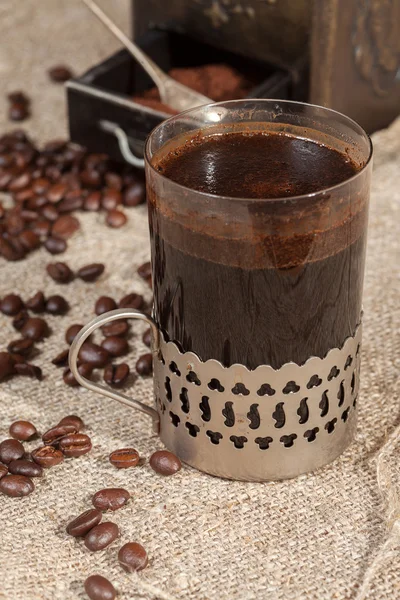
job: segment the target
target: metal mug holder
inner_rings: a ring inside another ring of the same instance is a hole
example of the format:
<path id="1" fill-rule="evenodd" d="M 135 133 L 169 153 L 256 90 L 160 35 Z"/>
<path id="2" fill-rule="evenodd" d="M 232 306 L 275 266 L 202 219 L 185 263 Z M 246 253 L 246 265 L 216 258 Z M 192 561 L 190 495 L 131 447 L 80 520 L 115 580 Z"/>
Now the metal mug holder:
<path id="1" fill-rule="evenodd" d="M 165 445 L 186 463 L 204 472 L 225 478 L 250 481 L 276 480 L 290 478 L 326 465 L 342 453 L 353 440 L 356 424 L 360 363 L 361 323 L 351 337 L 347 338 L 341 348 L 332 348 L 324 358 L 311 357 L 302 365 L 287 363 L 277 370 L 268 365 L 261 365 L 252 371 L 240 363 L 225 368 L 219 361 L 212 359 L 203 362 L 194 352 L 182 352 L 175 343 L 166 340 L 153 319 L 140 311 L 132 309 L 118 309 L 95 318 L 78 333 L 70 349 L 69 364 L 73 375 L 82 386 L 144 412 L 153 419 L 153 426 Z M 155 409 L 100 384 L 88 380 L 79 373 L 77 364 L 80 347 L 97 328 L 120 318 L 142 319 L 151 327 L 154 380 Z"/>

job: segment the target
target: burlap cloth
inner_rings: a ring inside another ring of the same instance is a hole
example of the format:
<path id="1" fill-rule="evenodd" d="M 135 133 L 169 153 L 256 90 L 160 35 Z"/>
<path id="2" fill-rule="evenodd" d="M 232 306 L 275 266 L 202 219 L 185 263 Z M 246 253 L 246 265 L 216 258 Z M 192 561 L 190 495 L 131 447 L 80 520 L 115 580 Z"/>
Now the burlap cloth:
<path id="1" fill-rule="evenodd" d="M 89 455 L 65 463 L 47 473 L 32 496 L 19 500 L 0 496 L 0 598 L 61 600 L 85 598 L 82 582 L 89 574 L 100 573 L 112 579 L 122 598 L 221 600 L 236 599 L 307 600 L 379 598 L 392 600 L 400 596 L 399 489 L 400 482 L 398 434 L 399 400 L 396 394 L 399 369 L 399 219 L 400 120 L 390 128 L 375 135 L 375 168 L 372 191 L 368 257 L 364 302 L 365 318 L 360 415 L 356 441 L 340 459 L 321 471 L 285 483 L 251 484 L 223 481 L 186 468 L 174 477 L 162 479 L 146 466 L 119 473 L 106 459 L 111 450 L 133 444 L 145 458 L 162 445 L 152 433 L 148 418 L 89 392 L 66 387 L 50 361 L 64 344 L 64 330 L 70 324 L 92 318 L 94 301 L 101 293 L 119 297 L 132 290 L 151 296 L 136 274 L 136 269 L 149 255 L 145 207 L 129 210 L 129 224 L 121 230 L 111 230 L 103 224 L 103 215 L 86 214 L 79 217 L 83 228 L 73 239 L 64 258 L 73 269 L 91 261 L 105 261 L 108 270 L 96 284 L 73 283 L 64 288 L 51 281 L 44 272 L 50 257 L 43 249 L 19 264 L 1 262 L 1 295 L 16 290 L 26 299 L 41 288 L 50 293 L 65 293 L 72 307 L 68 316 L 48 318 L 54 334 L 42 344 L 34 362 L 43 366 L 45 378 L 41 383 L 21 377 L 0 385 L 0 435 L 5 438 L 11 421 L 21 418 L 32 420 L 43 431 L 68 413 L 77 413 L 87 422 L 94 449 Z M 6 90 L 22 88 L 31 93 L 33 117 L 26 125 L 39 142 L 66 133 L 64 93 L 61 87 L 48 83 L 45 68 L 58 62 L 68 62 L 78 73 L 114 50 L 117 44 L 91 19 L 77 0 L 66 2 L 51 0 L 2 0 L 0 7 L 1 43 L 0 71 Z M 121 539 L 103 552 L 90 553 L 81 542 L 65 535 L 65 523 L 89 507 L 92 493 L 105 486 L 124 486 L 132 492 L 130 505 L 111 516 L 121 529 Z M 126 575 L 117 564 L 117 550 L 125 541 L 139 541 L 149 550 L 150 566 L 138 575 Z M 132 394 L 152 403 L 152 381 L 139 379 L 132 383 Z M 8 317 L 1 316 L 1 348 L 17 336 Z M 127 1 L 102 3 L 126 26 Z M 142 326 L 133 326 L 131 365 L 144 348 L 141 341 Z M 1 131 L 9 130 L 3 99 L 0 107 Z"/>

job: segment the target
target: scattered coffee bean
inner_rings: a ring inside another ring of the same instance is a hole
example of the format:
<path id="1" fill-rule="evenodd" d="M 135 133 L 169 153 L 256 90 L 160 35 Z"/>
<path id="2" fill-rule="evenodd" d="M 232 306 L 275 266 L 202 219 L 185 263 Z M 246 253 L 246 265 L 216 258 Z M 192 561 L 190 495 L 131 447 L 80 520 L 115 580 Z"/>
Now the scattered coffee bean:
<path id="1" fill-rule="evenodd" d="M 120 211 L 116 209 L 112 210 L 111 210 L 107 213 L 106 220 L 107 225 L 113 228 L 119 228 L 125 225 L 127 221 L 127 218 L 125 214 Z"/>
<path id="2" fill-rule="evenodd" d="M 0 443 L 0 461 L 7 465 L 13 460 L 17 460 L 23 457 L 24 453 L 24 448 L 20 441 L 16 439 L 9 438 L 5 440 Z"/>
<path id="3" fill-rule="evenodd" d="M 73 278 L 73 273 L 69 266 L 65 263 L 61 262 L 53 263 L 48 264 L 46 268 L 47 272 L 53 280 L 59 283 L 69 283 Z"/>
<path id="4" fill-rule="evenodd" d="M 90 193 L 89 193 L 87 197 L 84 199 L 83 209 L 87 211 L 98 211 L 100 210 L 101 202 L 101 193 L 98 191 L 94 191 Z"/>
<path id="5" fill-rule="evenodd" d="M 80 385 L 78 381 L 77 381 L 69 368 L 66 368 L 63 374 L 63 379 L 66 384 L 72 387 L 76 387 Z M 81 363 L 78 367 L 78 371 L 80 375 L 87 379 L 92 375 L 93 369 L 93 365 L 86 363 Z"/>
<path id="6" fill-rule="evenodd" d="M 126 335 L 129 329 L 129 326 L 126 320 L 120 319 L 121 320 L 111 322 L 105 325 L 101 328 L 102 332 L 105 337 L 122 336 Z"/>
<path id="7" fill-rule="evenodd" d="M 121 508 L 127 503 L 130 498 L 130 495 L 128 491 L 122 488 L 107 488 L 96 492 L 92 498 L 92 502 L 95 507 L 100 510 L 105 511 L 109 510 L 113 511 L 117 510 Z"/>
<path id="8" fill-rule="evenodd" d="M 10 376 L 14 373 L 14 369 L 15 361 L 9 352 L 0 352 L 0 382 Z"/>
<path id="9" fill-rule="evenodd" d="M 23 356 L 29 356 L 31 353 L 34 346 L 33 341 L 28 338 L 23 339 L 15 340 L 8 344 L 7 349 L 10 353 L 14 353 L 19 354 Z"/>
<path id="10" fill-rule="evenodd" d="M 177 456 L 170 452 L 165 450 L 160 451 L 155 451 L 150 458 L 150 465 L 154 471 L 161 475 L 167 476 L 172 475 L 176 473 L 180 470 L 182 465 L 180 460 Z"/>
<path id="11" fill-rule="evenodd" d="M 77 432 L 76 428 L 72 425 L 58 425 L 53 427 L 47 431 L 42 435 L 42 440 L 45 445 L 52 445 L 57 446 L 59 441 L 64 437 L 70 434 L 73 434 Z"/>
<path id="12" fill-rule="evenodd" d="M 19 103 L 14 102 L 10 106 L 8 114 L 10 120 L 19 122 L 24 120 L 29 117 L 30 113 L 27 105 L 23 103 Z"/>
<path id="13" fill-rule="evenodd" d="M 59 238 L 66 239 L 70 237 L 80 228 L 80 224 L 78 220 L 74 217 L 70 215 L 64 215 L 58 218 L 54 223 L 52 227 L 52 235 Z"/>
<path id="14" fill-rule="evenodd" d="M 119 469 L 133 467 L 137 466 L 139 462 L 139 454 L 136 449 L 132 448 L 123 448 L 125 449 L 114 450 L 109 456 L 109 460 L 112 465 Z"/>
<path id="15" fill-rule="evenodd" d="M 21 362 L 21 363 L 17 362 L 14 366 L 15 373 L 18 375 L 31 377 L 36 379 L 40 381 L 42 380 L 42 372 L 41 368 L 35 365 L 29 363 Z"/>
<path id="16" fill-rule="evenodd" d="M 137 271 L 140 277 L 145 280 L 147 281 L 152 276 L 152 272 L 151 263 L 147 262 L 138 267 Z"/>
<path id="17" fill-rule="evenodd" d="M 1 479 L 7 475 L 8 471 L 8 467 L 5 465 L 0 464 L 0 479 Z"/>
<path id="18" fill-rule="evenodd" d="M 104 381 L 109 385 L 118 386 L 122 386 L 126 381 L 129 375 L 130 371 L 129 366 L 125 363 L 114 365 L 106 365 L 104 372 Z"/>
<path id="19" fill-rule="evenodd" d="M 82 346 L 79 352 L 79 359 L 85 363 L 89 363 L 93 367 L 103 367 L 110 361 L 110 356 L 107 350 L 98 345 L 91 342 L 85 342 Z"/>
<path id="20" fill-rule="evenodd" d="M 16 439 L 20 441 L 27 441 L 31 439 L 37 435 L 37 430 L 35 426 L 29 421 L 20 420 L 12 423 L 9 429 L 9 432 L 12 438 Z"/>
<path id="21" fill-rule="evenodd" d="M 67 330 L 65 336 L 66 341 L 70 346 L 74 340 L 76 336 L 83 327 L 83 325 L 79 324 L 72 324 Z"/>
<path id="22" fill-rule="evenodd" d="M 52 314 L 57 315 L 62 315 L 68 312 L 69 308 L 69 305 L 66 299 L 59 295 L 50 296 L 47 300 L 46 305 L 46 311 Z"/>
<path id="23" fill-rule="evenodd" d="M 64 456 L 62 452 L 52 446 L 44 446 L 33 450 L 31 455 L 33 460 L 43 468 L 49 468 L 63 462 Z"/>
<path id="24" fill-rule="evenodd" d="M 24 230 L 19 234 L 18 238 L 24 248 L 28 253 L 40 247 L 41 243 L 39 236 L 30 230 Z"/>
<path id="25" fill-rule="evenodd" d="M 97 525 L 93 528 L 86 534 L 84 543 L 87 548 L 92 551 L 98 551 L 102 550 L 108 546 L 119 537 L 119 528 L 115 523 L 111 522 L 104 522 Z"/>
<path id="26" fill-rule="evenodd" d="M 40 477 L 43 475 L 43 471 L 42 467 L 38 464 L 24 458 L 17 460 L 11 461 L 8 466 L 9 472 L 16 475 L 23 475 L 27 477 Z"/>
<path id="27" fill-rule="evenodd" d="M 64 196 L 68 190 L 68 186 L 64 183 L 56 183 L 50 187 L 47 192 L 47 199 L 50 203 L 54 203 L 55 204 L 62 200 Z"/>
<path id="28" fill-rule="evenodd" d="M 80 515 L 68 524 L 66 530 L 68 534 L 74 537 L 78 537 L 85 536 L 92 528 L 100 523 L 102 519 L 102 514 L 100 510 L 94 509 L 89 509 Z"/>
<path id="29" fill-rule="evenodd" d="M 59 217 L 59 213 L 56 207 L 53 205 L 49 203 L 49 204 L 44 205 L 41 210 L 41 215 L 42 213 L 43 217 L 52 222 L 56 221 Z"/>
<path id="30" fill-rule="evenodd" d="M 104 264 L 100 263 L 95 263 L 87 265 L 80 268 L 77 273 L 77 276 L 86 282 L 92 282 L 98 279 L 103 272 L 105 268 Z"/>
<path id="31" fill-rule="evenodd" d="M 19 295 L 13 294 L 8 294 L 1 300 L 0 305 L 0 311 L 9 316 L 13 316 L 17 314 L 24 308 L 24 304 L 22 300 Z"/>
<path id="32" fill-rule="evenodd" d="M 144 344 L 150 348 L 152 343 L 152 336 L 151 329 L 149 328 L 143 333 L 142 340 Z"/>
<path id="33" fill-rule="evenodd" d="M 146 376 L 151 374 L 153 369 L 152 364 L 152 354 L 150 353 L 146 353 L 139 357 L 139 358 L 136 363 L 136 370 L 139 375 Z"/>
<path id="34" fill-rule="evenodd" d="M 60 366 L 66 366 L 68 363 L 69 349 L 66 349 L 61 352 L 51 361 L 53 365 Z"/>
<path id="35" fill-rule="evenodd" d="M 66 251 L 67 245 L 66 241 L 63 239 L 55 237 L 50 237 L 45 241 L 44 245 L 47 250 L 52 254 L 60 254 Z"/>
<path id="36" fill-rule="evenodd" d="M 130 185 L 125 191 L 123 195 L 123 203 L 125 206 L 132 207 L 141 204 L 145 201 L 145 186 L 141 182 L 137 182 Z"/>
<path id="37" fill-rule="evenodd" d="M 9 184 L 8 189 L 11 192 L 13 192 L 21 190 L 27 187 L 31 182 L 31 176 L 29 172 L 24 172 L 13 179 L 11 183 Z"/>
<path id="38" fill-rule="evenodd" d="M 26 307 L 30 310 L 35 313 L 40 313 L 44 312 L 45 308 L 45 298 L 43 292 L 39 291 L 26 302 Z"/>
<path id="39" fill-rule="evenodd" d="M 22 475 L 7 475 L 0 480 L 0 492 L 8 496 L 13 497 L 22 497 L 26 496 L 30 494 L 34 491 L 34 484 L 30 478 Z"/>
<path id="40" fill-rule="evenodd" d="M 148 563 L 148 559 L 147 552 L 141 544 L 134 542 L 130 542 L 122 546 L 118 554 L 118 560 L 120 564 L 125 571 L 130 573 L 144 569 Z"/>
<path id="41" fill-rule="evenodd" d="M 101 205 L 105 210 L 110 211 L 114 210 L 120 204 L 122 199 L 120 191 L 116 189 L 111 188 L 107 188 L 103 191 L 103 195 L 101 201 Z"/>
<path id="42" fill-rule="evenodd" d="M 10 355 L 12 358 L 14 362 L 14 371 L 16 374 L 15 367 L 16 364 L 25 363 L 25 357 L 20 354 L 14 353 L 10 353 Z"/>
<path id="43" fill-rule="evenodd" d="M 118 357 L 124 355 L 129 351 L 129 347 L 128 343 L 125 338 L 116 336 L 111 336 L 105 338 L 101 343 L 101 347 L 105 349 L 110 355 L 114 357 Z"/>
<path id="44" fill-rule="evenodd" d="M 57 65 L 50 68 L 48 71 L 49 78 L 56 83 L 62 83 L 72 78 L 72 72 L 69 67 L 62 65 Z"/>
<path id="45" fill-rule="evenodd" d="M 110 581 L 100 575 L 92 575 L 87 578 L 84 584 L 85 591 L 88 596 L 90 600 L 115 600 L 117 593 L 114 587 Z"/>
<path id="46" fill-rule="evenodd" d="M 39 341 L 43 339 L 48 333 L 48 327 L 46 322 L 44 319 L 37 317 L 31 317 L 24 323 L 21 329 L 21 333 L 24 338 L 28 338 L 35 341 Z"/>
<path id="47" fill-rule="evenodd" d="M 143 296 L 139 295 L 141 294 L 132 293 L 123 297 L 119 302 L 118 307 L 121 308 L 128 308 L 139 309 L 143 307 L 144 301 Z"/>
<path id="48" fill-rule="evenodd" d="M 73 457 L 73 458 L 81 456 L 87 453 L 91 450 L 92 446 L 90 438 L 86 435 L 81 433 L 76 433 L 65 436 L 61 439 L 59 443 L 59 449 L 63 452 L 64 456 L 68 458 Z"/>
<path id="49" fill-rule="evenodd" d="M 16 90 L 18 91 L 11 92 L 7 94 L 7 97 L 10 102 L 13 103 L 29 104 L 30 100 L 26 94 L 22 91 L 20 90 Z"/>
<path id="50" fill-rule="evenodd" d="M 17 314 L 12 321 L 12 325 L 16 330 L 20 331 L 24 325 L 25 325 L 29 318 L 29 313 L 25 310 L 23 310 Z"/>
<path id="51" fill-rule="evenodd" d="M 79 432 L 85 429 L 85 425 L 83 421 L 79 416 L 75 415 L 69 415 L 65 417 L 59 422 L 59 425 L 70 425 L 74 426 L 76 431 Z"/>
<path id="52" fill-rule="evenodd" d="M 117 305 L 113 298 L 106 296 L 102 296 L 96 301 L 95 306 L 95 314 L 98 315 L 104 314 L 104 313 L 117 308 Z"/>

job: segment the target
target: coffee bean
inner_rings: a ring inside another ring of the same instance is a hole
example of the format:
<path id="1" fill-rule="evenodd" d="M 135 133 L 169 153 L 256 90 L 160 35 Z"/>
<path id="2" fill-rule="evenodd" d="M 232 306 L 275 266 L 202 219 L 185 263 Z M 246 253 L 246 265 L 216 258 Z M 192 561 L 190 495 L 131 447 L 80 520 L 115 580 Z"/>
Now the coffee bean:
<path id="1" fill-rule="evenodd" d="M 14 103 L 10 105 L 8 115 L 10 120 L 19 122 L 25 120 L 30 115 L 28 106 L 24 103 Z"/>
<path id="2" fill-rule="evenodd" d="M 87 265 L 80 268 L 77 273 L 77 276 L 86 282 L 92 282 L 98 279 L 103 272 L 105 268 L 104 264 L 100 263 L 95 263 Z"/>
<path id="3" fill-rule="evenodd" d="M 99 211 L 101 204 L 101 193 L 98 191 L 94 191 L 90 193 L 89 192 L 88 196 L 84 199 L 83 209 L 87 211 Z"/>
<path id="4" fill-rule="evenodd" d="M 120 211 L 116 209 L 109 211 L 106 216 L 106 221 L 107 225 L 113 228 L 119 228 L 125 225 L 127 221 L 127 218 L 125 214 Z"/>
<path id="5" fill-rule="evenodd" d="M 50 68 L 48 71 L 49 78 L 56 83 L 62 83 L 68 80 L 73 76 L 71 71 L 69 67 L 62 65 L 57 65 Z"/>
<path id="6" fill-rule="evenodd" d="M 141 544 L 134 542 L 130 542 L 122 546 L 118 554 L 118 560 L 120 564 L 125 571 L 130 573 L 144 569 L 148 564 L 148 559 L 147 552 Z"/>
<path id="7" fill-rule="evenodd" d="M 121 320 L 111 322 L 105 325 L 101 328 L 102 332 L 105 337 L 118 336 L 122 336 L 126 335 L 129 329 L 129 326 L 126 320 L 120 319 Z"/>
<path id="8" fill-rule="evenodd" d="M 152 272 L 151 263 L 147 262 L 138 267 L 137 271 L 140 277 L 145 280 L 147 281 L 152 276 Z"/>
<path id="9" fill-rule="evenodd" d="M 170 452 L 165 450 L 160 451 L 155 451 L 150 458 L 150 465 L 154 471 L 161 475 L 167 476 L 172 475 L 176 473 L 180 470 L 182 465 L 180 460 L 177 456 Z"/>
<path id="10" fill-rule="evenodd" d="M 20 441 L 10 438 L 5 440 L 0 443 L 0 461 L 3 463 L 8 465 L 11 461 L 16 460 L 22 458 L 24 454 L 24 450 L 23 446 Z"/>
<path id="11" fill-rule="evenodd" d="M 26 250 L 28 252 L 32 251 L 40 247 L 41 243 L 39 236 L 31 230 L 24 230 L 19 234 L 18 238 L 21 243 Z"/>
<path id="12" fill-rule="evenodd" d="M 84 586 L 86 593 L 90 600 L 115 600 L 117 593 L 114 587 L 109 580 L 100 575 L 93 575 L 88 577 L 85 581 Z"/>
<path id="13" fill-rule="evenodd" d="M 50 181 L 46 178 L 41 177 L 36 179 L 32 182 L 32 188 L 35 194 L 39 195 L 43 195 L 47 191 L 50 186 Z"/>
<path id="14" fill-rule="evenodd" d="M 57 446 L 58 442 L 64 437 L 70 434 L 73 434 L 77 432 L 76 428 L 72 425 L 58 425 L 53 427 L 47 431 L 42 435 L 42 440 L 45 445 L 53 445 Z"/>
<path id="15" fill-rule="evenodd" d="M 8 471 L 8 467 L 4 465 L 0 464 L 0 479 L 1 479 L 7 475 Z"/>
<path id="16" fill-rule="evenodd" d="M 89 188 L 99 188 L 102 184 L 102 174 L 95 169 L 92 168 L 81 171 L 80 176 L 81 181 L 83 185 Z"/>
<path id="17" fill-rule="evenodd" d="M 7 475 L 0 480 L 0 492 L 8 496 L 13 497 L 22 497 L 26 496 L 30 494 L 34 491 L 34 484 L 30 478 L 22 475 Z"/>
<path id="18" fill-rule="evenodd" d="M 110 511 L 115 511 L 123 507 L 127 503 L 130 498 L 130 495 L 128 491 L 122 488 L 107 488 L 96 492 L 92 498 L 92 502 L 95 507 L 96 508 L 103 511 L 112 510 Z"/>
<path id="19" fill-rule="evenodd" d="M 68 364 L 69 349 L 66 349 L 61 352 L 51 361 L 53 365 L 60 366 L 64 366 Z"/>
<path id="20" fill-rule="evenodd" d="M 121 194 L 117 189 L 109 188 L 103 189 L 103 194 L 101 202 L 101 205 L 105 210 L 110 211 L 116 209 L 119 204 L 120 204 L 122 199 Z"/>
<path id="21" fill-rule="evenodd" d="M 30 223 L 38 218 L 39 214 L 35 211 L 26 209 L 22 209 L 21 212 L 21 216 L 24 220 L 25 222 Z M 20 201 L 16 198 L 15 197 L 16 201 Z M 23 193 L 25 192 L 20 192 Z"/>
<path id="22" fill-rule="evenodd" d="M 23 339 L 15 340 L 8 344 L 7 349 L 10 353 L 14 353 L 19 354 L 23 356 L 29 356 L 31 353 L 34 346 L 33 341 L 28 338 Z"/>
<path id="23" fill-rule="evenodd" d="M 35 365 L 29 363 L 21 362 L 21 363 L 17 362 L 14 366 L 14 370 L 17 375 L 32 377 L 38 380 L 42 380 L 42 372 L 41 368 Z"/>
<path id="24" fill-rule="evenodd" d="M 128 343 L 125 338 L 120 337 L 116 336 L 111 336 L 105 338 L 101 343 L 101 347 L 105 349 L 111 356 L 116 357 L 121 356 L 125 354 L 129 351 L 129 347 Z"/>
<path id="25" fill-rule="evenodd" d="M 74 340 L 76 336 L 83 327 L 83 325 L 79 324 L 72 324 L 67 330 L 65 336 L 66 341 L 70 346 Z"/>
<path id="26" fill-rule="evenodd" d="M 14 353 L 10 353 L 10 357 L 11 355 L 13 362 L 14 360 L 14 371 L 16 374 L 15 367 L 16 364 L 25 363 L 25 357 L 20 354 Z"/>
<path id="27" fill-rule="evenodd" d="M 44 319 L 37 317 L 31 317 L 25 322 L 21 329 L 21 333 L 24 338 L 28 338 L 35 341 L 39 341 L 43 339 L 48 333 L 48 327 L 46 322 Z"/>
<path id="28" fill-rule="evenodd" d="M 87 548 L 92 551 L 99 551 L 104 549 L 117 539 L 119 535 L 119 530 L 118 526 L 114 523 L 110 522 L 104 522 L 97 525 L 88 532 L 85 537 L 84 543 Z"/>
<path id="29" fill-rule="evenodd" d="M 89 509 L 80 515 L 68 524 L 66 530 L 68 534 L 74 537 L 78 537 L 85 536 L 92 528 L 100 523 L 102 519 L 102 514 L 99 510 L 95 509 Z"/>
<path id="30" fill-rule="evenodd" d="M 68 141 L 64 139 L 53 139 L 47 142 L 46 142 L 44 146 L 43 147 L 43 153 L 48 154 L 55 154 L 62 151 L 67 147 Z"/>
<path id="31" fill-rule="evenodd" d="M 72 387 L 76 387 L 80 385 L 74 376 L 69 368 L 66 368 L 63 374 L 63 379 L 66 384 Z M 93 365 L 86 363 L 81 363 L 78 367 L 78 371 L 85 379 L 90 378 L 93 371 Z"/>
<path id="32" fill-rule="evenodd" d="M 21 216 L 19 211 L 13 213 L 14 209 L 10 209 L 8 212 L 5 223 L 7 229 L 7 233 L 11 236 L 17 236 L 23 231 L 25 223 Z"/>
<path id="33" fill-rule="evenodd" d="M 53 280 L 59 283 L 64 283 L 62 284 L 69 283 L 73 278 L 73 273 L 69 266 L 65 263 L 61 262 L 53 263 L 48 264 L 46 268 L 47 272 Z"/>
<path id="34" fill-rule="evenodd" d="M 12 245 L 10 240 L 7 240 L 3 238 L 0 238 L 0 253 L 6 260 L 11 261 L 16 261 L 24 259 L 25 253 L 18 250 Z"/>
<path id="35" fill-rule="evenodd" d="M 20 331 L 29 319 L 29 315 L 27 311 L 23 310 L 17 314 L 12 321 L 12 324 L 14 328 L 18 331 Z"/>
<path id="36" fill-rule="evenodd" d="M 65 252 L 67 245 L 66 241 L 63 239 L 55 237 L 50 237 L 45 241 L 44 245 L 47 250 L 52 254 L 59 254 Z"/>
<path id="37" fill-rule="evenodd" d="M 68 239 L 70 237 L 80 228 L 80 224 L 78 220 L 74 217 L 70 215 L 64 215 L 58 218 L 54 223 L 52 227 L 52 236 L 64 239 Z"/>
<path id="38" fill-rule="evenodd" d="M 9 191 L 12 192 L 18 191 L 28 187 L 31 182 L 31 176 L 29 172 L 26 172 L 19 175 L 15 178 L 12 181 L 9 185 L 8 188 Z"/>
<path id="39" fill-rule="evenodd" d="M 143 307 L 144 301 L 143 297 L 139 294 L 134 293 L 130 293 L 122 298 L 119 302 L 118 307 L 121 308 L 128 308 L 139 309 Z"/>
<path id="40" fill-rule="evenodd" d="M 78 432 L 82 431 L 85 427 L 85 425 L 83 421 L 79 416 L 75 415 L 69 415 L 65 417 L 59 422 L 59 425 L 70 425 L 74 426 L 77 432 Z"/>
<path id="41" fill-rule="evenodd" d="M 122 386 L 126 381 L 129 375 L 130 371 L 129 366 L 125 363 L 114 365 L 106 365 L 104 372 L 104 381 L 109 385 L 118 386 Z"/>
<path id="42" fill-rule="evenodd" d="M 110 172 L 106 172 L 104 177 L 106 186 L 109 188 L 115 189 L 116 190 L 121 191 L 123 184 L 122 177 L 117 173 L 109 171 Z"/>
<path id="43" fill-rule="evenodd" d="M 60 202 L 57 206 L 58 211 L 61 213 L 67 213 L 81 209 L 83 206 L 83 199 L 81 190 L 71 190 L 64 199 L 60 201 Z"/>
<path id="44" fill-rule="evenodd" d="M 47 194 L 46 196 L 48 201 L 51 203 L 55 204 L 62 200 L 68 190 L 68 186 L 64 183 L 55 183 L 47 190 Z"/>
<path id="45" fill-rule="evenodd" d="M 0 352 L 0 382 L 10 376 L 14 374 L 14 369 L 15 361 L 11 355 L 7 352 Z"/>
<path id="46" fill-rule="evenodd" d="M 43 217 L 52 222 L 56 221 L 59 217 L 59 213 L 57 209 L 54 205 L 50 204 L 45 204 L 41 209 L 41 213 Z"/>
<path id="47" fill-rule="evenodd" d="M 123 195 L 123 203 L 125 206 L 132 207 L 141 204 L 145 201 L 145 186 L 140 182 L 136 182 L 127 187 Z"/>
<path id="48" fill-rule="evenodd" d="M 136 449 L 132 448 L 123 448 L 125 449 L 114 450 L 109 456 L 109 460 L 112 465 L 119 469 L 133 467 L 137 466 L 139 462 L 139 454 Z"/>
<path id="49" fill-rule="evenodd" d="M 96 302 L 95 307 L 95 313 L 96 315 L 100 315 L 106 312 L 113 310 L 117 308 L 117 305 L 115 301 L 110 297 L 105 296 L 101 296 Z"/>
<path id="50" fill-rule="evenodd" d="M 92 446 L 90 438 L 86 435 L 81 433 L 76 433 L 65 436 L 61 439 L 59 443 L 59 448 L 67 458 L 72 457 L 78 457 L 83 455 L 87 453 L 91 450 Z"/>
<path id="51" fill-rule="evenodd" d="M 9 429 L 9 432 L 12 438 L 22 441 L 26 441 L 31 439 L 38 434 L 35 426 L 29 421 L 20 420 L 12 423 Z"/>
<path id="52" fill-rule="evenodd" d="M 82 346 L 79 352 L 79 359 L 84 362 L 88 363 L 94 367 L 103 367 L 110 361 L 110 356 L 107 350 L 98 345 L 91 342 L 85 342 Z"/>
<path id="53" fill-rule="evenodd" d="M 11 92 L 7 94 L 7 97 L 10 102 L 13 103 L 29 104 L 30 100 L 24 92 L 20 90 L 12 92 Z"/>
<path id="54" fill-rule="evenodd" d="M 22 459 L 12 461 L 9 463 L 8 468 L 10 473 L 16 475 L 23 475 L 27 477 L 40 477 L 43 475 L 43 471 L 42 467 L 38 464 L 24 458 L 20 458 Z"/>
<path id="55" fill-rule="evenodd" d="M 32 455 L 32 459 L 43 468 L 49 468 L 56 465 L 60 463 L 64 460 L 64 456 L 62 452 L 52 446 L 44 446 L 33 450 Z"/>
<path id="56" fill-rule="evenodd" d="M 153 369 L 152 362 L 152 354 L 150 353 L 146 353 L 139 357 L 139 358 L 136 363 L 136 370 L 139 375 L 143 375 L 144 376 L 149 375 L 151 374 Z"/>
<path id="57" fill-rule="evenodd" d="M 40 313 L 44 312 L 45 308 L 45 298 L 43 292 L 39 291 L 27 301 L 26 302 L 26 307 L 30 310 L 35 313 Z"/>
<path id="58" fill-rule="evenodd" d="M 1 300 L 0 305 L 0 311 L 9 316 L 17 315 L 24 307 L 24 304 L 20 296 L 15 294 L 8 294 Z"/>
<path id="59" fill-rule="evenodd" d="M 46 304 L 46 311 L 52 314 L 57 315 L 62 315 L 68 312 L 69 308 L 69 305 L 66 299 L 59 295 L 53 295 L 48 298 Z"/>
<path id="60" fill-rule="evenodd" d="M 143 333 L 142 340 L 144 344 L 150 348 L 152 343 L 152 333 L 150 328 Z"/>

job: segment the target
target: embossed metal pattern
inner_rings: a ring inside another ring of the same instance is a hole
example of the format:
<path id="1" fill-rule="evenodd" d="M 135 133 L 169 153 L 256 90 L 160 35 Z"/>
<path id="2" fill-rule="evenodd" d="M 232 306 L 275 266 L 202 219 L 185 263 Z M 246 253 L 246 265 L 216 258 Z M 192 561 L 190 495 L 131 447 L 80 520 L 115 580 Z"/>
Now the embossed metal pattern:
<path id="1" fill-rule="evenodd" d="M 284 479 L 318 468 L 332 461 L 352 442 L 356 421 L 356 409 L 359 384 L 361 324 L 353 336 L 346 340 L 342 348 L 331 349 L 325 358 L 311 357 L 303 366 L 288 362 L 277 370 L 264 364 L 252 371 L 239 364 L 226 368 L 215 360 L 201 361 L 193 352 L 182 353 L 174 343 L 165 341 L 161 335 L 159 356 L 154 358 L 154 375 L 155 395 L 160 418 L 160 435 L 163 442 L 185 462 L 205 472 L 227 478 L 246 480 Z"/>

